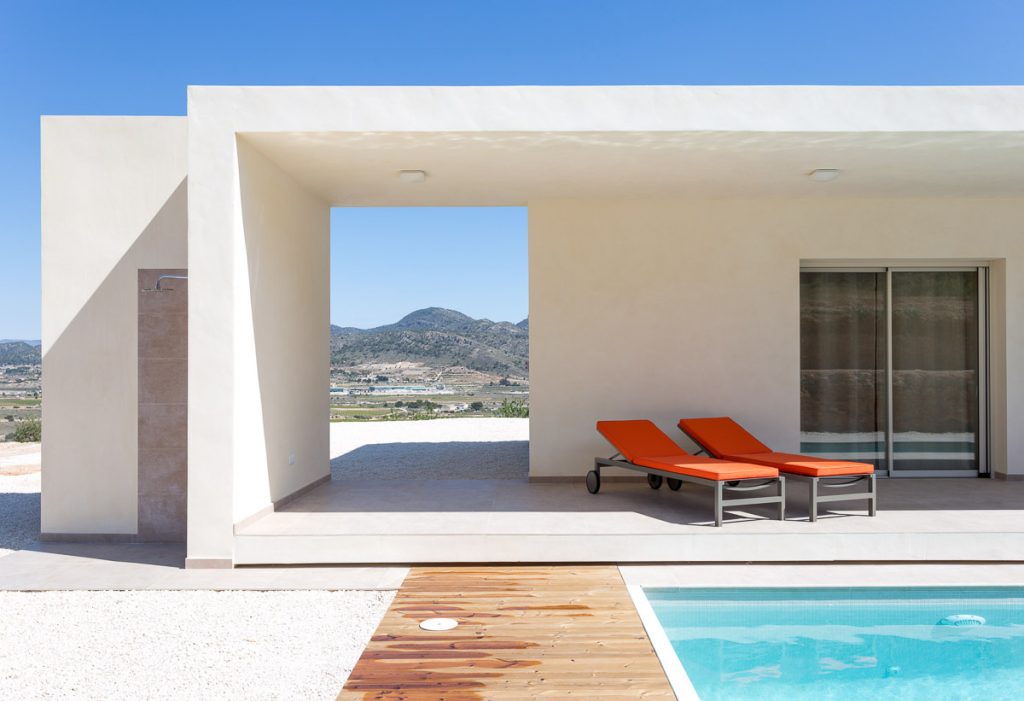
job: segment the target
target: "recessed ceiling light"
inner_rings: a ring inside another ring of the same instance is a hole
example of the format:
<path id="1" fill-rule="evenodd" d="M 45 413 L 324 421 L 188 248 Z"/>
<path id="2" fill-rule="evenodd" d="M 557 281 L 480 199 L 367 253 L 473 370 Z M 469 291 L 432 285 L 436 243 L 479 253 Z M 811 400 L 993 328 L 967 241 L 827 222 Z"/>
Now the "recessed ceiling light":
<path id="1" fill-rule="evenodd" d="M 417 183 L 421 183 L 425 181 L 427 177 L 427 173 L 422 170 L 401 170 L 398 174 L 399 181 L 406 184 Z"/>
<path id="2" fill-rule="evenodd" d="M 836 169 L 814 169 L 808 176 L 813 180 L 819 182 L 827 182 L 836 179 L 840 174 L 840 170 Z"/>

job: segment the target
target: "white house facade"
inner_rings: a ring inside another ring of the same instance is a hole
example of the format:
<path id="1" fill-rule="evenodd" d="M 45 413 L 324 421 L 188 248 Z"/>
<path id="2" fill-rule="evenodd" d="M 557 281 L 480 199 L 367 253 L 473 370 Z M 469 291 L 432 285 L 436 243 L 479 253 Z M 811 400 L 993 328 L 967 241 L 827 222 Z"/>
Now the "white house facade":
<path id="1" fill-rule="evenodd" d="M 581 478 L 606 447 L 593 425 L 599 419 L 648 417 L 669 428 L 682 416 L 734 416 L 774 448 L 860 457 L 892 477 L 979 476 L 1010 481 L 1024 479 L 1024 96 L 1018 87 L 190 87 L 185 117 L 44 117 L 42 121 L 42 217 L 44 413 L 42 524 L 44 538 L 185 539 L 190 567 L 242 564 L 238 534 L 244 525 L 328 479 L 329 258 L 331 206 L 528 206 L 530 299 L 530 477 L 537 482 Z M 384 552 L 351 555 L 350 561 L 408 561 Z M 396 177 L 401 170 L 423 170 L 427 180 L 411 185 Z M 303 561 L 338 561 L 336 554 L 309 555 Z M 714 559 L 682 551 L 669 559 Z"/>

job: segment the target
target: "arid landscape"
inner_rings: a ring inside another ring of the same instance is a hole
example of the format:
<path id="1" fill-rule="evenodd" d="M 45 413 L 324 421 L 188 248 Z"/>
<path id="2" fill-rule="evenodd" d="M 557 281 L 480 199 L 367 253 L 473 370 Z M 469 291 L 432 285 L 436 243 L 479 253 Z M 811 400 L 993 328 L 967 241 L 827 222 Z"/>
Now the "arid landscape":
<path id="1" fill-rule="evenodd" d="M 331 367 L 330 371 L 331 421 L 421 420 L 431 418 L 482 417 L 524 418 L 529 414 L 529 320 L 514 323 L 475 319 L 453 310 L 427 307 L 410 313 L 396 323 L 369 329 L 331 326 Z M 41 430 L 41 351 L 39 341 L 0 340 L 0 441 L 38 441 Z"/>
<path id="2" fill-rule="evenodd" d="M 519 418 L 528 416 L 529 398 L 528 320 L 516 324 L 472 318 L 454 310 L 427 308 L 412 312 L 393 324 L 370 329 L 331 327 L 331 421 L 404 420 L 461 416 Z"/>
<path id="3" fill-rule="evenodd" d="M 31 440 L 38 441 L 38 429 L 41 418 L 41 362 L 39 341 L 0 340 L 0 441 Z"/>

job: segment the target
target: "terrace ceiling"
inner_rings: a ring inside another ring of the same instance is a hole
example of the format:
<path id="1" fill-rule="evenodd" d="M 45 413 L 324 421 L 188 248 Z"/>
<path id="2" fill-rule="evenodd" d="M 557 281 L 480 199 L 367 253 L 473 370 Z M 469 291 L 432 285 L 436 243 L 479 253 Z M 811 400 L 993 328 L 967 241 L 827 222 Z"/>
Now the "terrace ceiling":
<path id="1" fill-rule="evenodd" d="M 943 196 L 986 197 L 1024 196 L 1024 132 L 664 132 L 251 132 L 238 134 L 311 191 L 336 206 L 524 205 L 534 200 L 613 197 L 619 198 L 894 197 Z M 807 174 L 817 168 L 838 168 L 844 172 L 837 180 L 825 183 L 812 181 Z M 430 176 L 421 184 L 399 183 L 398 170 L 425 170 Z"/>

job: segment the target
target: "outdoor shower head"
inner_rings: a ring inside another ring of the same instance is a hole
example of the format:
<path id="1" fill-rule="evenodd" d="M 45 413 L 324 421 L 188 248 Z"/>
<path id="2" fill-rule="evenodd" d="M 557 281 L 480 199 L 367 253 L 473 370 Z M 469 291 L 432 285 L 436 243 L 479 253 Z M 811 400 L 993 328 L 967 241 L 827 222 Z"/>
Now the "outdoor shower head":
<path id="1" fill-rule="evenodd" d="M 140 291 L 147 292 L 155 292 L 174 291 L 175 288 L 162 287 L 163 280 L 188 280 L 188 275 L 180 275 L 168 274 L 166 275 L 162 275 L 158 277 L 154 287 L 150 288 L 144 288 Z"/>

